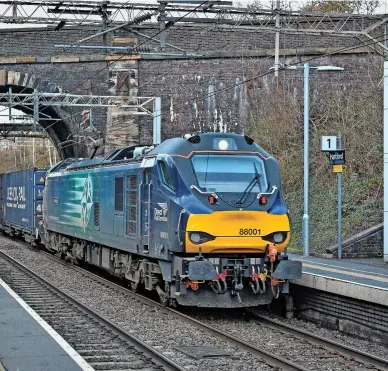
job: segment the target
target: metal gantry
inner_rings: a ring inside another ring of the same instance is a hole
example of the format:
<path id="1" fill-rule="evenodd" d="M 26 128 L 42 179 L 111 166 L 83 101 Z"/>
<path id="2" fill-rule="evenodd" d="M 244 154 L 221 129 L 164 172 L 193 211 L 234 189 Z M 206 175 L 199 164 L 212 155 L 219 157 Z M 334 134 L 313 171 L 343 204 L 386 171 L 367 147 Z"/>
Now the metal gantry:
<path id="1" fill-rule="evenodd" d="M 33 94 L 21 93 L 0 93 L 0 99 L 1 105 L 12 106 L 28 106 L 30 107 L 37 103 L 40 106 L 67 106 L 90 107 L 116 107 L 127 108 L 133 110 L 133 113 L 139 115 L 147 115 L 152 116 L 152 111 L 146 107 L 156 98 L 154 97 L 142 97 L 120 96 L 87 95 L 80 95 L 64 93 L 51 93 L 39 92 L 35 90 Z"/>
<path id="2" fill-rule="evenodd" d="M 176 0 L 158 0 L 158 4 L 154 4 L 113 1 L 61 1 L 53 0 L 43 1 L 39 0 L 21 1 L 0 0 L 0 23 L 17 24 L 54 24 L 59 28 L 66 25 L 89 26 L 97 26 L 108 25 L 113 28 L 126 23 L 130 24 L 136 18 L 152 13 L 154 19 L 168 27 L 174 23 L 185 14 L 189 14 L 180 22 L 199 24 L 209 23 L 224 26 L 254 27 L 255 30 L 265 30 L 276 33 L 276 17 L 279 16 L 281 32 L 318 34 L 327 33 L 345 36 L 352 36 L 368 34 L 376 28 L 386 23 L 388 19 L 387 15 L 371 15 L 326 13 L 295 11 L 282 10 L 277 7 L 273 9 L 264 9 L 256 7 L 240 8 L 229 6 L 230 2 L 209 0 L 191 0 L 186 2 L 191 4 L 185 6 L 184 1 Z"/>
<path id="3" fill-rule="evenodd" d="M 143 36 L 152 41 L 154 37 L 139 33 L 139 23 L 157 25 L 159 29 L 157 40 L 159 47 L 154 50 L 158 53 L 168 47 L 181 50 L 187 58 L 187 52 L 176 46 L 167 43 L 166 30 L 172 26 L 189 24 L 193 26 L 210 29 L 219 28 L 242 28 L 257 31 L 275 33 L 275 77 L 278 73 L 279 61 L 279 37 L 280 33 L 286 34 L 333 35 L 344 37 L 355 37 L 363 41 L 375 41 L 371 48 L 375 52 L 385 56 L 388 50 L 384 42 L 380 42 L 374 35 L 376 29 L 384 26 L 386 35 L 388 31 L 387 24 L 388 19 L 387 15 L 370 15 L 310 12 L 286 10 L 280 8 L 280 2 L 276 1 L 275 9 L 265 9 L 251 6 L 246 8 L 231 7 L 232 2 L 225 0 L 158 0 L 156 4 L 137 3 L 114 1 L 90 1 L 82 0 L 78 1 L 36 0 L 18 1 L 0 0 L 0 23 L 15 24 L 35 24 L 55 25 L 56 31 L 68 25 L 87 26 L 95 26 L 99 28 L 95 34 L 80 40 L 76 40 L 68 45 L 57 45 L 62 48 L 98 48 L 99 46 L 80 45 L 86 40 L 102 35 L 102 44 L 99 48 L 107 48 L 129 54 L 143 54 L 149 50 L 133 47 L 122 50 L 118 47 L 112 47 L 107 44 L 107 34 L 121 28 Z"/>
<path id="4" fill-rule="evenodd" d="M 98 108 L 119 107 L 125 112 L 131 115 L 140 115 L 153 117 L 154 126 L 160 130 L 160 97 L 141 97 L 119 96 L 87 95 L 80 95 L 64 93 L 42 93 L 34 90 L 33 94 L 21 93 L 13 93 L 11 88 L 8 93 L 0 93 L 0 106 L 6 107 L 4 110 L 13 108 L 31 113 L 26 115 L 23 123 L 18 123 L 13 120 L 13 115 L 9 114 L 11 119 L 6 122 L 0 124 L 0 135 L 5 136 L 30 136 L 29 132 L 43 132 L 44 128 L 38 123 L 42 120 L 47 121 L 59 122 L 61 119 L 53 118 L 42 111 L 47 107 L 82 107 L 86 109 Z M 31 134 L 40 136 L 41 138 L 41 134 Z M 89 110 L 90 118 L 91 120 L 91 115 Z M 22 134 L 15 134 L 18 132 Z"/>

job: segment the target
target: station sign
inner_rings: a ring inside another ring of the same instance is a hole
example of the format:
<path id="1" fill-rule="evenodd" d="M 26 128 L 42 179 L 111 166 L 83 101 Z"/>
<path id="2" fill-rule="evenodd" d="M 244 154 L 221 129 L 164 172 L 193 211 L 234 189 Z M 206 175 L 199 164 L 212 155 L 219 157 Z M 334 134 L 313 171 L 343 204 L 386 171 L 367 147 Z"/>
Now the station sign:
<path id="1" fill-rule="evenodd" d="M 337 149 L 337 137 L 335 136 L 321 136 L 320 141 L 320 145 L 321 151 L 327 152 L 332 151 L 336 151 Z"/>
<path id="2" fill-rule="evenodd" d="M 343 165 L 333 165 L 333 172 L 338 173 L 342 173 L 343 171 Z"/>
<path id="3" fill-rule="evenodd" d="M 345 150 L 337 150 L 335 151 L 330 151 L 329 154 L 329 165 L 344 165 L 345 163 Z"/>

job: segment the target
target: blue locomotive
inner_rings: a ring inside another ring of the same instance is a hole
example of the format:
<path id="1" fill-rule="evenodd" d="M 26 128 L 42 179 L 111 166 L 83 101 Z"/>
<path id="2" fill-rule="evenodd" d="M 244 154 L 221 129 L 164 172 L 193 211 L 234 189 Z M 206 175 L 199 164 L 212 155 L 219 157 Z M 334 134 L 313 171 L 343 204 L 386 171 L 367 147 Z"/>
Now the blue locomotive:
<path id="1" fill-rule="evenodd" d="M 301 263 L 288 260 L 285 250 L 290 238 L 290 228 L 287 208 L 282 198 L 279 171 L 276 160 L 246 136 L 226 133 L 199 133 L 167 140 L 156 146 L 133 146 L 117 150 L 107 157 L 86 160 L 66 159 L 47 171 L 43 204 L 43 223 L 33 232 L 49 250 L 67 258 L 95 265 L 129 281 L 132 289 L 136 291 L 143 289 L 157 292 L 162 303 L 186 306 L 215 307 L 245 307 L 267 304 L 281 292 L 288 292 L 288 280 L 301 277 Z"/>

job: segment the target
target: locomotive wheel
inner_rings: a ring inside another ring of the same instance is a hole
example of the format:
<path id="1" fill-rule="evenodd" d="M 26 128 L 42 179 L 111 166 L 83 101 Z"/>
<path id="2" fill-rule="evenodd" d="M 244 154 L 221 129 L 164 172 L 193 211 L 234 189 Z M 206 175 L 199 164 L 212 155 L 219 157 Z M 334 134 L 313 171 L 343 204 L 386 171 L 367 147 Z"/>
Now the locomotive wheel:
<path id="1" fill-rule="evenodd" d="M 144 287 L 144 274 L 142 270 L 141 270 L 139 274 L 139 278 L 138 282 L 131 281 L 131 290 L 135 292 L 136 293 L 140 293 L 143 291 Z"/>
<path id="2" fill-rule="evenodd" d="M 169 306 L 170 304 L 171 299 L 169 299 L 170 291 L 170 284 L 167 282 L 165 282 L 164 289 L 165 295 L 158 295 L 159 297 L 160 304 L 165 307 Z"/>
<path id="3" fill-rule="evenodd" d="M 131 290 L 136 293 L 138 292 L 138 290 L 139 282 L 135 282 L 131 281 L 130 286 Z"/>
<path id="4" fill-rule="evenodd" d="M 160 296 L 159 294 L 159 300 L 160 304 L 164 307 L 168 307 L 169 306 L 170 298 L 169 300 L 167 296 Z"/>
<path id="5" fill-rule="evenodd" d="M 174 308 L 177 308 L 178 307 L 178 303 L 176 299 L 169 299 L 170 303 L 170 306 Z"/>

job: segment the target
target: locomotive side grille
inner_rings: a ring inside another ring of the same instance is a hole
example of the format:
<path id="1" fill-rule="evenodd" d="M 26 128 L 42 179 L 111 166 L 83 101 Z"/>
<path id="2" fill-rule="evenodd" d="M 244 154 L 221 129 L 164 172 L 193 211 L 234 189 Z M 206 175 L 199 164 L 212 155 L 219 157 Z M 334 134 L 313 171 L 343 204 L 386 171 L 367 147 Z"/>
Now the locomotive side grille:
<path id="1" fill-rule="evenodd" d="M 129 190 L 131 191 L 127 191 L 127 205 L 134 205 L 136 208 L 136 190 Z"/>
<path id="2" fill-rule="evenodd" d="M 125 208 L 126 216 L 126 235 L 136 235 L 136 230 L 137 204 L 136 206 L 137 200 L 137 175 L 131 175 L 126 177 L 126 210 Z"/>
<path id="3" fill-rule="evenodd" d="M 136 207 L 128 206 L 126 209 L 127 216 L 127 220 L 130 221 L 136 221 Z"/>
<path id="4" fill-rule="evenodd" d="M 95 203 L 94 206 L 94 224 L 97 228 L 100 224 L 100 203 Z"/>
<path id="5" fill-rule="evenodd" d="M 127 189 L 135 189 L 136 191 L 137 183 L 137 176 L 133 175 L 134 176 L 127 176 Z"/>
<path id="6" fill-rule="evenodd" d="M 136 234 L 136 223 L 130 222 L 126 222 L 126 234 L 128 235 L 132 234 Z"/>

